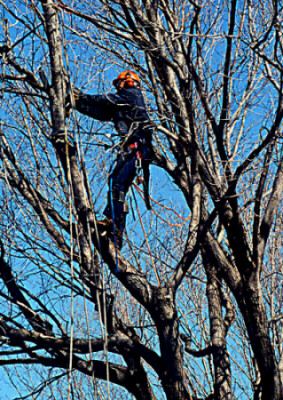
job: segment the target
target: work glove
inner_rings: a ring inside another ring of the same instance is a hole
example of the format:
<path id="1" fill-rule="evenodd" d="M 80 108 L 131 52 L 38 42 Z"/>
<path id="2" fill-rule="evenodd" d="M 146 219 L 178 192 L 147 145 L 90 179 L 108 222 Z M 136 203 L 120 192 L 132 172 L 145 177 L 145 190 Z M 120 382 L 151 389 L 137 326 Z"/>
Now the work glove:
<path id="1" fill-rule="evenodd" d="M 72 108 L 74 108 L 79 98 L 79 94 L 74 92 L 71 94 L 72 93 L 68 93 L 65 99 L 65 118 L 69 118 L 69 117 L 71 113 Z"/>

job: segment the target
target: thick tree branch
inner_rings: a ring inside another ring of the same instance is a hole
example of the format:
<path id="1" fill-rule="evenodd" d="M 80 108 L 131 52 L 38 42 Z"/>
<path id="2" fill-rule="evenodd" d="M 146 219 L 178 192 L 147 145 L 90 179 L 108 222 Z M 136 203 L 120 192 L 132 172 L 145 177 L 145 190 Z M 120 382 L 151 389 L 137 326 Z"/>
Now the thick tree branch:
<path id="1" fill-rule="evenodd" d="M 8 263 L 4 261 L 3 256 L 3 247 L 1 243 L 2 249 L 0 259 L 0 276 L 3 281 L 4 282 L 14 301 L 21 310 L 23 314 L 32 327 L 39 332 L 44 333 L 48 333 L 52 332 L 52 325 L 41 317 L 38 313 L 33 310 L 29 303 L 26 299 L 18 285 L 13 275 L 12 270 Z"/>
<path id="2" fill-rule="evenodd" d="M 283 158 L 281 158 L 275 177 L 271 195 L 270 196 L 268 204 L 266 208 L 261 222 L 260 229 L 260 239 L 259 243 L 258 250 L 260 261 L 260 266 L 262 265 L 264 254 L 264 252 L 269 235 L 274 218 L 276 214 L 282 197 L 283 187 Z"/>

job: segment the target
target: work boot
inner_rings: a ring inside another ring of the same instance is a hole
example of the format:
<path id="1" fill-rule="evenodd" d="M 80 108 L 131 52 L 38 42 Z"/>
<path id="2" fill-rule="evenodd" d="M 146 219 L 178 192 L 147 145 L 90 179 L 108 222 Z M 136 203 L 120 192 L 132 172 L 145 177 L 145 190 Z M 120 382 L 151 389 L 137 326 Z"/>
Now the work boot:
<path id="1" fill-rule="evenodd" d="M 97 228 L 97 229 L 101 236 L 105 236 L 112 231 L 113 231 L 113 220 L 109 218 L 105 218 L 105 219 L 100 221 L 96 221 L 95 224 Z"/>
<path id="2" fill-rule="evenodd" d="M 106 219 L 100 221 L 96 221 L 96 224 L 98 231 L 102 237 L 104 237 L 108 236 L 109 239 L 116 244 L 118 250 L 121 250 L 123 242 L 123 231 L 119 229 L 118 229 L 115 224 L 115 236 L 114 238 L 113 220 L 110 218 L 104 218 Z"/>

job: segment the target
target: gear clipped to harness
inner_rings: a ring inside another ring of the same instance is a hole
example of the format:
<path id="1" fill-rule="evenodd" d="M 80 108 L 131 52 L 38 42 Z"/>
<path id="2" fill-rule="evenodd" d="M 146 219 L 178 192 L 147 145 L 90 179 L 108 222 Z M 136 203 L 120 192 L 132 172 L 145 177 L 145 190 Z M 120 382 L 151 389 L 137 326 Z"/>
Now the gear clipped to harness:
<path id="1" fill-rule="evenodd" d="M 137 142 L 136 142 L 129 145 L 130 148 L 135 150 L 136 160 L 135 159 L 136 177 L 136 183 L 140 186 L 143 182 L 142 170 L 143 170 L 142 154 L 140 150 Z"/>
<path id="2" fill-rule="evenodd" d="M 151 209 L 149 194 L 149 163 L 144 160 L 143 157 L 141 150 L 140 151 L 138 141 L 134 143 L 129 145 L 130 148 L 135 149 L 136 159 L 135 163 L 136 171 L 136 181 L 137 185 L 139 185 L 143 184 L 144 198 L 145 203 L 148 210 L 152 210 Z"/>

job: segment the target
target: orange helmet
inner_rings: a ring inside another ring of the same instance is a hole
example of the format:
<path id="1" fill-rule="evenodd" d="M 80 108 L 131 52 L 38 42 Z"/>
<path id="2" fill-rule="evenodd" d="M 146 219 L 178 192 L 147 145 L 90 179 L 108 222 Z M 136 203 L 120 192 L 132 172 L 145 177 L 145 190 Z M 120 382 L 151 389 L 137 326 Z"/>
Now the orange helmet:
<path id="1" fill-rule="evenodd" d="M 131 71 L 123 71 L 123 72 L 119 74 L 117 78 L 114 81 L 113 79 L 113 84 L 116 88 L 118 85 L 120 80 L 121 81 L 125 81 L 125 83 L 124 87 L 127 88 L 138 87 L 140 83 L 139 77 L 135 72 Z"/>

